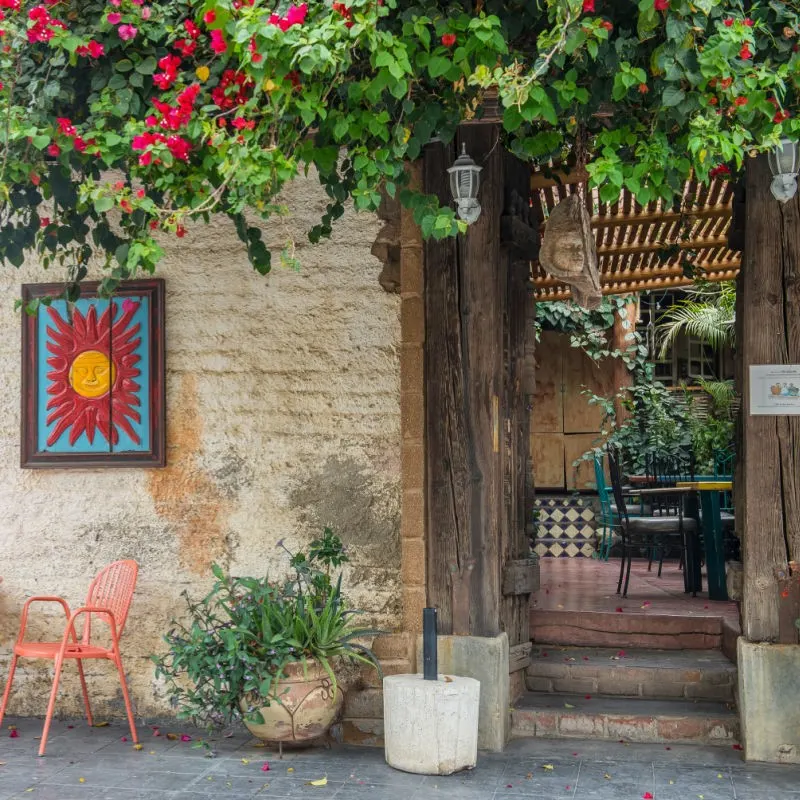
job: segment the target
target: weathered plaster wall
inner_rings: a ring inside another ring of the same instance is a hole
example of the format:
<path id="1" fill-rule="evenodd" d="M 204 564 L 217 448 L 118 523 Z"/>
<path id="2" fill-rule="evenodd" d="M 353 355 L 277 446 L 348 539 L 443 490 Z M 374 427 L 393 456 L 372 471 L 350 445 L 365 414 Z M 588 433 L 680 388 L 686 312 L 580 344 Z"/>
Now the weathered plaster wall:
<path id="1" fill-rule="evenodd" d="M 399 521 L 400 473 L 399 298 L 382 290 L 378 280 L 382 265 L 369 252 L 382 223 L 375 216 L 348 214 L 338 223 L 332 240 L 312 248 L 304 234 L 324 208 L 325 198 L 314 180 L 302 180 L 284 197 L 292 216 L 266 226 L 265 237 L 278 249 L 293 238 L 302 267 L 299 271 L 277 268 L 265 279 L 251 271 L 241 245 L 227 222 L 191 229 L 187 238 L 168 242 L 168 255 L 157 275 L 166 279 L 168 467 L 160 470 L 22 471 L 19 467 L 19 378 L 20 318 L 12 309 L 20 284 L 53 278 L 34 266 L 15 272 L 7 267 L 0 276 L 0 577 L 0 678 L 3 682 L 23 600 L 33 594 L 61 594 L 72 604 L 81 602 L 90 578 L 103 564 L 120 557 L 136 558 L 142 570 L 122 649 L 138 714 L 142 716 L 169 712 L 147 657 L 158 648 L 170 616 L 180 610 L 182 590 L 198 595 L 208 586 L 208 564 L 215 559 L 241 575 L 278 570 L 283 563 L 275 543 L 282 537 L 291 548 L 302 544 L 329 523 L 349 545 L 352 562 L 346 574 L 350 597 L 386 629 L 398 628 L 400 556 Z M 51 666 L 26 662 L 18 673 L 10 713 L 44 713 Z M 99 713 L 119 713 L 122 706 L 111 664 L 89 667 L 90 694 Z M 81 705 L 73 665 L 68 664 L 59 709 L 78 714 Z M 47 609 L 50 633 L 59 631 L 54 609 Z"/>

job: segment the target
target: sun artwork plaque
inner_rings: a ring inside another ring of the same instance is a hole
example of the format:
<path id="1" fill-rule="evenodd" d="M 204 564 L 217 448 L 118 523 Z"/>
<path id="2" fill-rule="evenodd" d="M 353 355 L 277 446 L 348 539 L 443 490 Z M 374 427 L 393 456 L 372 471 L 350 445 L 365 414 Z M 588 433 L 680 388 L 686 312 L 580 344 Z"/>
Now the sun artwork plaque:
<path id="1" fill-rule="evenodd" d="M 125 281 L 111 299 L 97 297 L 97 283 L 82 284 L 81 296 L 73 305 L 56 298 L 48 305 L 40 304 L 34 316 L 22 312 L 22 468 L 111 466 L 146 467 L 165 466 L 164 327 L 164 284 L 161 280 Z M 27 305 L 33 298 L 56 297 L 64 286 L 51 284 L 23 285 L 23 300 Z"/>

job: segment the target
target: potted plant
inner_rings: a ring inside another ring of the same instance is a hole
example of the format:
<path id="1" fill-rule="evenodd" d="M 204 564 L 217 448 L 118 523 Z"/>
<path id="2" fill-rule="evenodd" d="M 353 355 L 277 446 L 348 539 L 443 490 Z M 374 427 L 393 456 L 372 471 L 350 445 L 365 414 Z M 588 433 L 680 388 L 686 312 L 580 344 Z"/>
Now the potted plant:
<path id="1" fill-rule="evenodd" d="M 263 578 L 229 576 L 217 565 L 211 567 L 216 580 L 210 592 L 196 603 L 184 592 L 188 607 L 188 621 L 173 621 L 165 639 L 169 651 L 154 658 L 157 678 L 166 678 L 168 694 L 179 718 L 218 727 L 240 717 L 254 736 L 273 742 L 309 741 L 326 733 L 343 704 L 335 667 L 344 659 L 369 665 L 380 671 L 379 663 L 370 649 L 358 641 L 381 632 L 354 626 L 354 616 L 362 612 L 348 607 L 341 590 L 342 574 L 332 578 L 332 572 L 348 561 L 341 540 L 327 527 L 321 538 L 312 541 L 307 552 L 291 553 L 281 541 L 277 544 L 289 555 L 292 577 L 280 583 Z"/>

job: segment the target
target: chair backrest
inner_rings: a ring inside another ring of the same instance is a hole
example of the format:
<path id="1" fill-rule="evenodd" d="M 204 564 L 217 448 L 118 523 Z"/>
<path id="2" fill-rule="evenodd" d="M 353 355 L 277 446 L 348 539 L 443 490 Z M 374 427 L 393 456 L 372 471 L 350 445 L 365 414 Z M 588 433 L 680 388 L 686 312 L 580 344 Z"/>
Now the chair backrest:
<path id="1" fill-rule="evenodd" d="M 617 448 L 609 445 L 608 452 L 609 470 L 615 502 L 620 519 L 627 525 L 628 521 L 628 513 L 622 488 L 621 476 L 621 468 L 619 458 L 619 452 Z"/>
<path id="2" fill-rule="evenodd" d="M 594 463 L 595 479 L 600 507 L 600 520 L 603 527 L 610 527 L 613 523 L 610 500 L 606 483 L 603 461 L 603 456 L 596 454 L 593 459 Z"/>
<path id="3" fill-rule="evenodd" d="M 88 591 L 86 605 L 91 606 L 108 608 L 113 614 L 117 628 L 117 633 L 120 638 L 126 622 L 138 575 L 138 563 L 133 560 L 120 560 L 112 563 L 99 572 L 90 586 Z M 88 643 L 90 638 L 91 615 L 88 615 L 83 634 L 84 643 Z"/>

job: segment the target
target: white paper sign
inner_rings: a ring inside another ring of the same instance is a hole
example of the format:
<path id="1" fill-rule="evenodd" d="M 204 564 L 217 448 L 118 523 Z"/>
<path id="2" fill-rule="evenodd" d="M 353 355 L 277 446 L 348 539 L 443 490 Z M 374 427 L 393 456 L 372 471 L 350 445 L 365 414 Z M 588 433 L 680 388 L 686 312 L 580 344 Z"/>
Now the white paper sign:
<path id="1" fill-rule="evenodd" d="M 750 415 L 800 415 L 800 365 L 751 365 L 749 373 L 750 381 Z"/>

